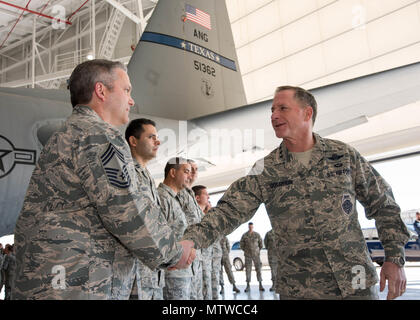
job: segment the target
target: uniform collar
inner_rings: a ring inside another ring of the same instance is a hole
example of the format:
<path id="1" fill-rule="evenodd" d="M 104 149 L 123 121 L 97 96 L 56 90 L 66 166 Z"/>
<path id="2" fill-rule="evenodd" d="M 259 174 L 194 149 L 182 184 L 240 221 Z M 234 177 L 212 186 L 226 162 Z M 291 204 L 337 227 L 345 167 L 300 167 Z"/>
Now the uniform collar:
<path id="1" fill-rule="evenodd" d="M 312 151 L 310 163 L 310 167 L 319 163 L 323 159 L 326 146 L 324 139 L 317 134 L 313 132 L 313 136 L 315 139 L 315 143 L 312 149 Z M 296 163 L 293 159 L 291 154 L 288 150 L 283 140 L 278 149 L 276 150 L 275 155 L 276 162 L 284 166 L 289 169 L 294 168 Z"/>
<path id="2" fill-rule="evenodd" d="M 159 187 L 163 189 L 173 197 L 175 198 L 177 197 L 177 193 L 175 193 L 175 191 L 171 188 L 162 182 L 159 185 Z"/>

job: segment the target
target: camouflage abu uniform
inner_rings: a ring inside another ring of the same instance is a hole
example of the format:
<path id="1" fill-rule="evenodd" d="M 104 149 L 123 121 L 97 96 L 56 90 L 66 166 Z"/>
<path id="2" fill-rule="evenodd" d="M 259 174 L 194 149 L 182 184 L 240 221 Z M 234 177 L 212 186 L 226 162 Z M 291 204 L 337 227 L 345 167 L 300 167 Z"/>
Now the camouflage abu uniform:
<path id="1" fill-rule="evenodd" d="M 136 265 L 136 273 L 138 296 L 138 300 L 163 300 L 163 288 L 165 284 L 164 277 L 164 270 L 160 269 L 151 270 L 137 258 Z M 143 194 L 147 194 L 153 200 L 156 205 L 160 207 L 160 201 L 154 180 L 147 169 L 142 167 L 134 158 L 136 172 L 139 180 L 140 189 Z"/>
<path id="2" fill-rule="evenodd" d="M 175 234 L 178 240 L 180 239 L 188 225 L 185 214 L 182 210 L 178 196 L 170 187 L 162 183 L 160 183 L 158 187 L 158 192 L 160 197 L 161 205 L 164 215 Z M 164 298 L 166 300 L 186 300 L 190 299 L 191 283 L 193 274 L 192 274 L 191 266 L 185 269 L 165 271 L 165 286 L 163 290 Z"/>
<path id="3" fill-rule="evenodd" d="M 202 291 L 204 300 L 212 300 L 212 261 L 213 251 L 213 247 L 212 245 L 206 248 L 201 248 L 203 263 L 202 265 L 203 281 Z"/>
<path id="4" fill-rule="evenodd" d="M 265 247 L 267 250 L 267 254 L 272 276 L 271 278 L 273 285 L 273 287 L 275 287 L 277 275 L 278 262 L 276 244 L 275 235 L 273 230 L 269 230 L 266 234 L 264 238 L 264 243 Z"/>
<path id="5" fill-rule="evenodd" d="M 199 223 L 204 215 L 195 198 L 194 193 L 191 189 L 185 188 L 178 193 L 178 197 L 181 204 L 182 209 L 186 216 L 188 225 Z M 191 286 L 191 300 L 203 300 L 203 293 L 202 289 L 203 285 L 203 273 L 202 269 L 203 265 L 203 260 L 201 252 L 201 249 L 196 249 L 196 257 L 191 266 L 192 267 L 193 275 Z"/>
<path id="6" fill-rule="evenodd" d="M 240 247 L 244 252 L 245 260 L 246 278 L 246 282 L 250 283 L 251 279 L 252 263 L 254 263 L 257 275 L 257 279 L 260 283 L 262 281 L 261 270 L 262 265 L 260 257 L 260 251 L 263 247 L 262 240 L 260 234 L 254 231 L 252 233 L 248 231 L 248 232 L 244 233 L 240 241 Z"/>
<path id="7" fill-rule="evenodd" d="M 3 268 L 5 277 L 4 281 L 5 289 L 5 300 L 10 300 L 11 298 L 11 292 L 14 286 L 16 274 L 16 260 L 15 256 L 13 252 L 12 252 L 4 256 Z"/>
<path id="8" fill-rule="evenodd" d="M 255 164 L 250 174 L 234 182 L 219 202 L 203 219 L 199 225 L 192 226 L 187 229 L 183 239 L 192 239 L 198 247 L 207 247 L 221 234 L 230 234 L 233 230 L 252 217 L 261 203 L 265 203 L 266 208 L 278 242 L 277 253 L 279 259 L 277 288 L 280 298 L 345 298 L 351 295 L 356 295 L 360 288 L 353 285 L 352 281 L 359 270 L 364 271 L 366 276 L 365 288 L 373 286 L 378 281 L 375 267 L 372 264 L 358 220 L 356 209 L 356 199 L 360 201 L 365 208 L 367 218 L 376 220 L 377 229 L 387 257 L 404 257 L 404 246 L 410 236 L 400 216 L 400 209 L 394 199 L 391 188 L 370 164 L 353 148 L 339 141 L 322 138 L 314 133 L 316 142 L 312 150 L 312 158 L 307 169 L 298 162 L 292 162 L 287 149 L 283 143 L 266 157 Z"/>
<path id="9" fill-rule="evenodd" d="M 212 299 L 216 301 L 219 297 L 219 286 L 220 278 L 221 262 L 223 254 L 222 248 L 220 242 L 220 238 L 216 240 L 216 242 L 211 246 L 213 247 L 212 254 L 211 280 L 212 290 Z"/>
<path id="10" fill-rule="evenodd" d="M 229 282 L 234 286 L 235 282 L 234 276 L 232 270 L 232 266 L 230 262 L 230 256 L 229 258 L 230 248 L 230 244 L 228 239 L 225 235 L 220 241 L 221 246 L 223 255 L 222 256 L 222 266 L 223 266 L 228 278 Z M 223 272 L 221 276 L 221 282 L 220 280 L 221 285 L 224 285 L 223 278 Z"/>
<path id="11" fill-rule="evenodd" d="M 161 209 L 147 196 L 140 192 L 132 158 L 128 145 L 119 131 L 101 119 L 96 112 L 87 106 L 78 105 L 74 107 L 72 115 L 68 118 L 63 129 L 53 135 L 43 150 L 32 175 L 21 213 L 17 221 L 15 233 L 17 272 L 13 299 L 128 299 L 134 282 L 135 256 L 152 269 L 161 266 L 174 265 L 180 258 L 183 252 L 171 229 L 162 217 Z"/>

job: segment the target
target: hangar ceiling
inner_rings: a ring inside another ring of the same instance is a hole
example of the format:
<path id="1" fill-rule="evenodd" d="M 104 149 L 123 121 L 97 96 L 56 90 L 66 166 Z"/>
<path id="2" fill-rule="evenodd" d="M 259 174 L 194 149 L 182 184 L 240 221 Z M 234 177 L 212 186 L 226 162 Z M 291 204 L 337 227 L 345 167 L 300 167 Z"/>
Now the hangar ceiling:
<path id="1" fill-rule="evenodd" d="M 0 85 L 6 87 L 27 87 L 60 88 L 74 67 L 82 61 L 95 57 L 111 58 L 127 62 L 158 0 L 107 0 L 103 1 L 81 0 L 9 0 L 0 2 Z M 115 51 L 120 38 L 124 38 L 126 50 Z M 121 37 L 121 32 L 124 28 L 130 30 L 131 39 L 126 37 Z"/>

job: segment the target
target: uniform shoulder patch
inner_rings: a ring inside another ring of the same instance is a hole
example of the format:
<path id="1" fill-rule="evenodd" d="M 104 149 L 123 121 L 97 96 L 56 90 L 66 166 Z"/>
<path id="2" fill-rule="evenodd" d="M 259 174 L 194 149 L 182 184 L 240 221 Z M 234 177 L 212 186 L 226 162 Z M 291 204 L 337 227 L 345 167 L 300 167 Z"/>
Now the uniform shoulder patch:
<path id="1" fill-rule="evenodd" d="M 351 200 L 351 196 L 348 194 L 344 194 L 342 198 L 342 208 L 343 212 L 347 214 L 348 215 L 352 212 L 353 208 L 353 204 Z"/>
<path id="2" fill-rule="evenodd" d="M 110 184 L 118 188 L 124 189 L 130 187 L 131 181 L 127 168 L 127 163 L 128 163 L 125 159 L 124 154 L 119 151 L 111 142 L 108 147 L 101 157 L 101 160 L 105 173 Z"/>

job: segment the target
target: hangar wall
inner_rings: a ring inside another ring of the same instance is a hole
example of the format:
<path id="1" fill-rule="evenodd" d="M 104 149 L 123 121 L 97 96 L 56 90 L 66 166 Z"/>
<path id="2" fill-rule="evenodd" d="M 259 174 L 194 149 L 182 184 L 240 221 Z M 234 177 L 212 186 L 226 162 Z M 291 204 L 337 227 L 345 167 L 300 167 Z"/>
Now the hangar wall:
<path id="1" fill-rule="evenodd" d="M 415 0 L 232 0 L 226 0 L 234 38 L 248 102 L 253 103 L 271 98 L 276 86 L 287 84 L 296 85 L 309 89 L 389 69 L 418 61 L 420 56 L 420 2 Z"/>

